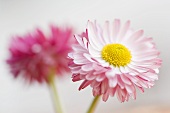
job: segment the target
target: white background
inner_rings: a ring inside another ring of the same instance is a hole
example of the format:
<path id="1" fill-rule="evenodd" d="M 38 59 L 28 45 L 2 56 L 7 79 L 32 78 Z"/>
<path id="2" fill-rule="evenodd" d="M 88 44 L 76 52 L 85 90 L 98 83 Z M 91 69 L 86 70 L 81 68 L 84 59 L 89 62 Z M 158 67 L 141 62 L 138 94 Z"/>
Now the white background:
<path id="1" fill-rule="evenodd" d="M 64 25 L 65 23 L 76 26 L 77 32 L 84 31 L 88 20 L 96 20 L 100 23 L 103 24 L 106 19 L 111 21 L 115 18 L 120 18 L 124 22 L 127 20 L 131 20 L 131 26 L 135 29 L 144 29 L 145 35 L 153 37 L 156 43 L 158 48 L 161 52 L 160 56 L 163 60 L 162 68 L 159 75 L 159 79 L 154 87 L 150 89 L 146 89 L 144 94 L 137 92 L 137 100 L 132 100 L 132 99 L 128 102 L 123 103 L 118 102 L 117 98 L 111 98 L 106 102 L 101 101 L 95 113 L 121 113 L 124 111 L 129 111 L 136 108 L 144 106 L 165 105 L 170 105 L 170 35 L 170 0 L 100 0 L 29 0 L 0 0 L 0 113 L 54 113 L 50 95 L 48 88 L 45 84 L 43 85 L 36 84 L 30 85 L 26 84 L 20 79 L 14 80 L 12 76 L 9 72 L 9 69 L 5 62 L 8 56 L 8 48 L 10 39 L 12 35 L 21 34 L 34 30 L 35 27 L 41 27 L 44 29 L 48 29 L 48 24 L 53 23 L 59 25 Z M 86 110 L 92 99 L 91 88 L 89 87 L 82 91 L 77 90 L 80 83 L 72 83 L 70 76 L 65 79 L 61 80 L 57 83 L 60 94 L 60 96 L 67 113 L 85 113 Z"/>

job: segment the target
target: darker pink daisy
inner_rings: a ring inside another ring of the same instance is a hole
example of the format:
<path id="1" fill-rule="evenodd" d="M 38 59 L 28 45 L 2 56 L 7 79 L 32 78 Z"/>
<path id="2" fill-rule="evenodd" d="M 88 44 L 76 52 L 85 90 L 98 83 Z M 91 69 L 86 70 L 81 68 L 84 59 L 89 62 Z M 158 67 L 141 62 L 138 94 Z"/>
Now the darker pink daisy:
<path id="1" fill-rule="evenodd" d="M 63 76 L 63 72 L 64 73 L 69 71 L 67 64 L 68 65 L 67 53 L 71 50 L 71 45 L 73 41 L 72 38 L 72 28 L 61 28 L 53 26 L 50 27 L 51 32 L 49 36 L 45 36 L 45 34 L 40 30 L 38 28 L 35 32 L 26 34 L 25 36 L 16 36 L 12 39 L 11 44 L 9 49 L 11 55 L 7 62 L 9 64 L 11 71 L 15 77 L 22 76 L 26 79 L 30 81 L 37 81 L 41 83 L 45 81 L 46 82 L 48 82 L 49 77 L 51 74 L 55 74 L 58 76 Z"/>
<path id="2" fill-rule="evenodd" d="M 130 96 L 136 100 L 136 87 L 144 93 L 144 88 L 150 88 L 154 85 L 154 81 L 158 79 L 159 67 L 161 66 L 162 60 L 158 57 L 160 53 L 157 49 L 156 46 L 151 37 L 147 37 L 143 35 L 143 30 L 139 30 L 135 31 L 130 28 L 130 21 L 127 21 L 122 27 L 120 20 L 116 19 L 111 25 L 107 20 L 102 28 L 98 23 L 89 21 L 87 27 L 86 32 L 81 35 L 75 35 L 76 40 L 79 43 L 73 46 L 73 51 L 68 54 L 68 55 L 71 60 L 69 66 L 73 74 L 73 82 L 82 80 L 83 81 L 79 88 L 79 90 L 83 89 L 90 85 L 93 89 L 93 95 L 95 96 L 102 95 L 103 100 L 107 101 L 108 97 L 116 94 L 118 98 L 121 102 L 128 101 Z"/>

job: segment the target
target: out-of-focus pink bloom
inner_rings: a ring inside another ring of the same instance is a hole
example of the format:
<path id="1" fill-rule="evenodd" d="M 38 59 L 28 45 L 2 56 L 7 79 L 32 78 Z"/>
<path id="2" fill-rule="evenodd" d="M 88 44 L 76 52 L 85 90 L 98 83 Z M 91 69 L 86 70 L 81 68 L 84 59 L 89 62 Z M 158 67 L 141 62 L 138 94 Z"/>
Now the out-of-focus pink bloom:
<path id="1" fill-rule="evenodd" d="M 159 72 L 158 68 L 161 66 L 162 60 L 158 57 L 160 53 L 156 48 L 155 44 L 151 37 L 147 37 L 143 35 L 143 30 L 134 31 L 130 27 L 130 21 L 128 21 L 122 26 L 120 25 L 121 23 L 119 19 L 116 19 L 111 25 L 107 20 L 103 28 L 95 22 L 89 21 L 87 27 L 86 32 L 81 35 L 75 35 L 76 40 L 79 43 L 73 46 L 73 52 L 70 52 L 68 55 L 71 60 L 69 66 L 73 74 L 73 82 L 83 80 L 82 84 L 80 85 L 79 90 L 83 89 L 90 85 L 93 89 L 93 96 L 102 95 L 103 101 L 107 101 L 108 97 L 116 94 L 118 98 L 121 102 L 128 101 L 130 96 L 131 97 L 136 100 L 136 87 L 144 93 L 144 88 L 150 88 L 154 85 L 154 81 L 158 79 L 158 72 Z"/>
<path id="2" fill-rule="evenodd" d="M 70 28 L 61 28 L 53 26 L 50 27 L 51 33 L 49 36 L 45 36 L 45 34 L 39 29 L 32 33 L 29 33 L 24 36 L 16 36 L 12 39 L 11 44 L 9 49 L 10 51 L 11 56 L 7 61 L 11 69 L 11 71 L 15 77 L 22 76 L 26 79 L 32 82 L 33 81 L 37 81 L 41 83 L 45 81 L 47 83 L 49 78 L 48 78 L 51 74 L 55 74 L 58 76 L 63 76 L 63 72 L 64 73 L 69 71 L 68 66 L 68 62 L 67 55 L 68 53 L 71 49 L 71 44 L 74 42 L 72 38 L 72 34 L 73 30 L 70 26 Z"/>

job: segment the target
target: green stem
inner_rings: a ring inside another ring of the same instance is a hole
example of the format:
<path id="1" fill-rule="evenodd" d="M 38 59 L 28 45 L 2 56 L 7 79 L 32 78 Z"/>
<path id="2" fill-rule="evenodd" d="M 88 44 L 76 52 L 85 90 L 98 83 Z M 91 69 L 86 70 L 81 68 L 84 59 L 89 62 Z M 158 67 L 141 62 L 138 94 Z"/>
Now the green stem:
<path id="1" fill-rule="evenodd" d="M 54 80 L 54 78 L 49 81 L 49 85 L 51 89 L 54 102 L 56 113 L 63 113 L 62 108 L 60 102 L 60 101 L 57 90 L 56 91 L 56 86 Z"/>
<path id="2" fill-rule="evenodd" d="M 94 113 L 95 109 L 100 98 L 100 96 L 96 96 L 93 100 L 87 112 L 88 113 Z"/>

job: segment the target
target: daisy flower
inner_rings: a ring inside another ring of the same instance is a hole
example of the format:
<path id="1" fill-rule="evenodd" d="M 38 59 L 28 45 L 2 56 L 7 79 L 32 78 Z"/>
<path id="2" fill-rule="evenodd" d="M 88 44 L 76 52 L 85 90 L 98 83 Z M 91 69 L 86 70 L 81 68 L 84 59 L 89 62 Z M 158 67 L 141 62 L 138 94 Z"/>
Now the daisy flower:
<path id="1" fill-rule="evenodd" d="M 71 60 L 69 64 L 69 69 L 70 67 L 72 74 L 73 72 L 72 78 L 73 82 L 82 80 L 83 81 L 79 88 L 79 90 L 86 88 L 88 86 L 92 86 L 92 91 L 94 96 L 102 96 L 103 101 L 107 101 L 109 96 L 117 95 L 117 97 L 121 102 L 128 101 L 130 96 L 131 97 L 136 100 L 136 88 L 143 92 L 144 92 L 144 88 L 150 88 L 154 85 L 154 81 L 158 79 L 159 67 L 161 66 L 162 60 L 158 57 L 160 53 L 157 49 L 151 37 L 147 37 L 143 35 L 143 30 L 139 30 L 135 31 L 130 28 L 130 21 L 128 21 L 123 25 L 121 27 L 121 23 L 119 19 L 115 19 L 111 25 L 107 20 L 103 27 L 95 22 L 88 21 L 86 32 L 81 35 L 75 35 L 76 41 L 77 39 L 78 44 L 73 45 L 73 51 L 68 54 L 68 55 Z"/>
<path id="2" fill-rule="evenodd" d="M 61 28 L 53 26 L 51 26 L 50 29 L 51 33 L 49 36 L 45 36 L 45 35 L 40 29 L 36 29 L 33 33 L 29 33 L 23 36 L 16 36 L 12 39 L 9 50 L 11 55 L 7 62 L 9 64 L 12 74 L 13 72 L 14 77 L 22 76 L 27 80 L 32 82 L 33 81 L 37 81 L 40 83 L 44 82 L 48 82 L 49 76 L 52 74 L 57 74 L 57 76 L 63 76 L 64 72 L 69 72 L 67 55 L 71 48 L 71 43 L 73 42 L 71 38 L 72 36 L 72 28 Z"/>

